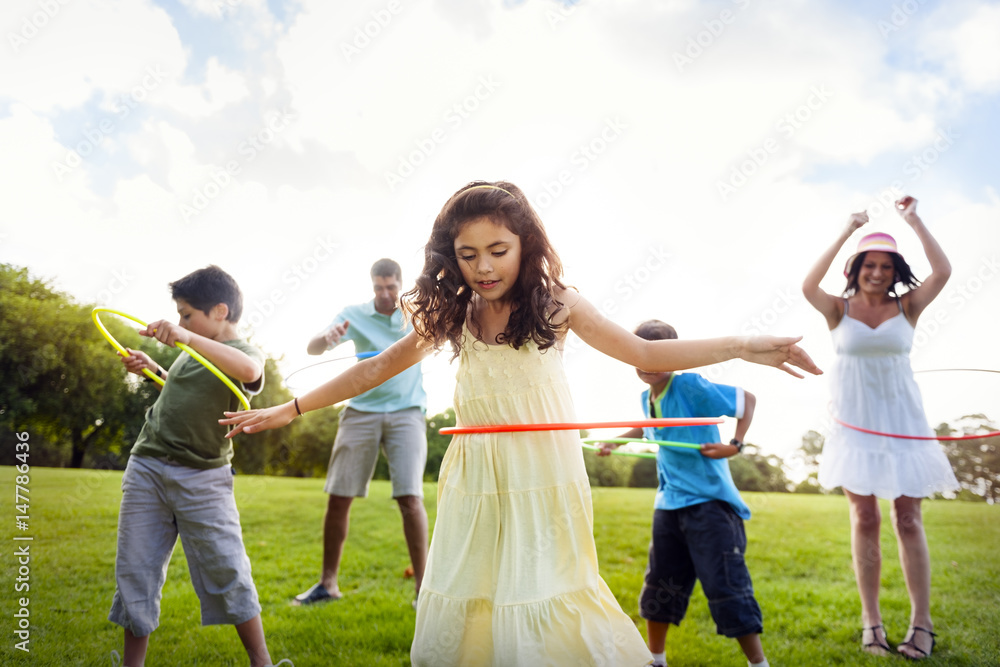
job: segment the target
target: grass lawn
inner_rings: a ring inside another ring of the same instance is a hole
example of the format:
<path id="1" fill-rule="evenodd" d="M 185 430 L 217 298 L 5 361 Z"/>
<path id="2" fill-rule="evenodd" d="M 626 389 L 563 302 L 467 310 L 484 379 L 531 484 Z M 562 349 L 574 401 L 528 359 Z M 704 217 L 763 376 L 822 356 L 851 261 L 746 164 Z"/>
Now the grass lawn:
<path id="1" fill-rule="evenodd" d="M 414 620 L 412 579 L 403 578 L 408 559 L 399 516 L 387 482 L 373 482 L 369 499 L 356 502 L 340 577 L 345 600 L 312 608 L 292 608 L 287 601 L 317 580 L 321 556 L 320 529 L 325 503 L 321 480 L 239 476 L 235 486 L 246 542 L 263 608 L 262 617 L 273 659 L 291 658 L 297 667 L 407 665 Z M 15 530 L 14 469 L 0 467 L 0 478 L 10 502 L 2 574 L 3 603 L 1 665 L 111 665 L 111 650 L 121 651 L 121 630 L 106 620 L 114 586 L 115 539 L 121 472 L 31 468 L 29 532 Z M 765 621 L 764 647 L 772 665 L 875 665 L 902 659 L 869 657 L 859 653 L 859 606 L 851 568 L 846 500 L 842 497 L 777 494 L 744 494 L 755 516 L 746 526 L 750 542 L 748 560 Z M 1000 665 L 1000 508 L 971 503 L 936 501 L 923 505 L 933 562 L 933 608 L 939 641 L 930 665 Z M 161 625 L 151 638 L 147 666 L 223 666 L 248 664 L 240 642 L 231 626 L 200 627 L 198 603 L 178 544 L 163 594 Z M 644 634 L 646 628 L 635 612 L 646 558 L 653 492 L 649 490 L 598 488 L 594 489 L 596 537 L 603 577 Z M 685 623 L 669 632 L 668 657 L 671 667 L 746 664 L 735 642 L 716 635 L 704 598 L 697 588 Z M 884 522 L 883 612 L 891 643 L 903 640 L 909 609 L 890 526 Z M 29 597 L 30 654 L 15 649 L 18 598 Z M 19 576 L 14 550 L 30 544 L 29 592 L 13 592 Z M 429 483 L 425 489 L 428 511 L 433 524 L 436 488 Z M 12 541 L 25 534 L 35 538 L 30 542 Z"/>

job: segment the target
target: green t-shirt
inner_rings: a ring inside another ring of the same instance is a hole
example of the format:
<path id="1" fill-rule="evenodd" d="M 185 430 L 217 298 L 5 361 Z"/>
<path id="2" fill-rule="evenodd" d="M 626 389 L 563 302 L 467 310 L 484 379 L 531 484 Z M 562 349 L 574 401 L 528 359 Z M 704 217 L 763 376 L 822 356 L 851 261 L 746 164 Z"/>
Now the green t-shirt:
<path id="1" fill-rule="evenodd" d="M 169 368 L 169 374 L 157 400 L 147 411 L 145 423 L 132 450 L 132 454 L 166 459 L 184 466 L 202 469 L 216 468 L 229 464 L 233 454 L 232 441 L 224 437 L 229 428 L 218 423 L 225 411 L 237 411 L 242 405 L 233 392 L 202 364 L 183 351 Z M 244 341 L 232 340 L 224 343 L 243 352 L 264 368 L 265 361 L 262 352 Z M 233 382 L 249 395 L 256 395 L 263 387 L 263 376 L 252 392 L 237 381 Z"/>

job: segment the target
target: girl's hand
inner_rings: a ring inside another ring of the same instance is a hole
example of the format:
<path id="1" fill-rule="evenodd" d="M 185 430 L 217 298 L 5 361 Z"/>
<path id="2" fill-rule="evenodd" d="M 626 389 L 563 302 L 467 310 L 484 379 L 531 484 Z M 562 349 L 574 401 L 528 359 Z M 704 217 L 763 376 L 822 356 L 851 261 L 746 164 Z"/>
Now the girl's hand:
<path id="1" fill-rule="evenodd" d="M 717 443 L 706 443 L 701 445 L 700 453 L 707 458 L 718 459 L 727 458 L 733 456 L 739 452 L 736 446 L 727 444 Z"/>
<path id="2" fill-rule="evenodd" d="M 849 235 L 854 233 L 858 229 L 870 221 L 867 211 L 862 211 L 860 212 L 851 214 L 848 221 L 848 225 L 847 234 Z"/>
<path id="3" fill-rule="evenodd" d="M 796 344 L 802 337 L 753 336 L 745 339 L 740 357 L 746 361 L 775 367 L 799 378 L 804 377 L 793 370 L 789 365 L 800 368 L 809 373 L 816 375 L 823 374 L 822 370 L 818 368 L 806 352 Z"/>
<path id="4" fill-rule="evenodd" d="M 226 419 L 218 420 L 221 425 L 230 425 L 234 427 L 226 434 L 225 438 L 231 438 L 241 432 L 251 433 L 283 427 L 292 421 L 298 414 L 295 409 L 293 401 L 284 404 L 268 408 L 237 412 L 224 412 Z"/>
<path id="5" fill-rule="evenodd" d="M 160 342 L 171 347 L 175 347 L 178 342 L 186 345 L 190 345 L 191 339 L 191 332 L 178 325 L 166 320 L 161 320 L 149 323 L 145 330 L 139 330 L 139 334 L 146 337 L 154 338 Z"/>
<path id="6" fill-rule="evenodd" d="M 148 369 L 155 374 L 159 366 L 143 352 L 125 348 L 130 356 L 125 356 L 120 353 L 117 353 L 126 369 L 130 373 L 145 377 L 142 369 Z"/>
<path id="7" fill-rule="evenodd" d="M 906 222 L 912 226 L 915 222 L 919 221 L 916 211 L 917 200 L 914 197 L 906 195 L 895 202 L 896 209 Z"/>

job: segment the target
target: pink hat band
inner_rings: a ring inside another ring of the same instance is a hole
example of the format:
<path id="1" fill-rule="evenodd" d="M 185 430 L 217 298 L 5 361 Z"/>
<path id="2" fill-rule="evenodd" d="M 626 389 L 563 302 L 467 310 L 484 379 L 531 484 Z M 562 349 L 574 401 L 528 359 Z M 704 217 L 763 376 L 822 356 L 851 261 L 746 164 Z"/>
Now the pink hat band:
<path id="1" fill-rule="evenodd" d="M 891 235 L 879 232 L 866 235 L 859 240 L 857 250 L 846 262 L 844 272 L 845 277 L 849 275 L 850 268 L 855 259 L 862 253 L 871 252 L 885 252 L 900 255 L 895 240 Z"/>
<path id="2" fill-rule="evenodd" d="M 863 237 L 859 242 L 856 254 L 864 252 L 875 251 L 898 253 L 897 245 L 894 238 L 888 234 L 882 233 L 873 233 Z"/>

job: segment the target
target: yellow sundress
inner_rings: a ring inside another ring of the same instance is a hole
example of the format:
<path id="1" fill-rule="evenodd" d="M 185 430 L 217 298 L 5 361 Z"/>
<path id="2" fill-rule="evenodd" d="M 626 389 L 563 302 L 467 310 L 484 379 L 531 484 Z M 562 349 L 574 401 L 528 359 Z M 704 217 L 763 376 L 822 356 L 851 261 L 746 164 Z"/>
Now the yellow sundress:
<path id="1" fill-rule="evenodd" d="M 411 660 L 414 667 L 509 667 L 519 665 L 563 667 L 637 667 L 650 663 L 650 654 L 632 620 L 624 612 L 600 575 L 593 533 L 592 497 L 577 431 L 455 435 L 440 467 L 437 516 L 418 604 Z M 542 423 L 575 421 L 571 393 L 559 349 L 542 352 L 530 341 L 518 351 L 507 345 L 488 345 L 475 339 L 466 329 L 458 369 L 454 404 L 459 425 Z"/>

